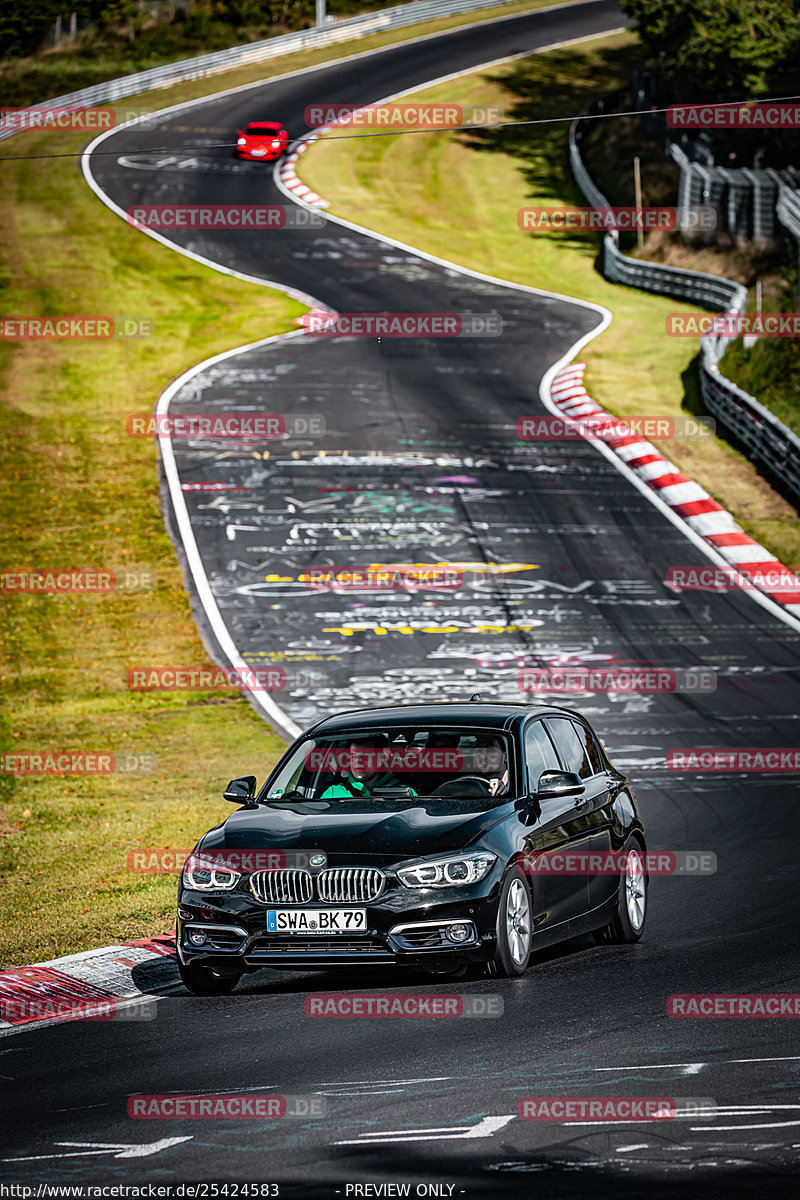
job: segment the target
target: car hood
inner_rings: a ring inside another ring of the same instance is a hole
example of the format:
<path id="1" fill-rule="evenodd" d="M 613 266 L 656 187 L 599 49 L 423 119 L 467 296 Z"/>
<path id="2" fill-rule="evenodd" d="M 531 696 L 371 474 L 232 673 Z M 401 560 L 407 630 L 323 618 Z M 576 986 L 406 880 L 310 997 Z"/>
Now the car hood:
<path id="1" fill-rule="evenodd" d="M 295 849 L 323 851 L 331 859 L 343 855 L 389 862 L 465 848 L 513 810 L 513 801 L 487 807 L 486 799 L 465 800 L 432 798 L 409 802 L 361 800 L 303 801 L 261 804 L 256 809 L 240 809 L 201 840 L 200 847 L 205 850 L 232 849 Z"/>

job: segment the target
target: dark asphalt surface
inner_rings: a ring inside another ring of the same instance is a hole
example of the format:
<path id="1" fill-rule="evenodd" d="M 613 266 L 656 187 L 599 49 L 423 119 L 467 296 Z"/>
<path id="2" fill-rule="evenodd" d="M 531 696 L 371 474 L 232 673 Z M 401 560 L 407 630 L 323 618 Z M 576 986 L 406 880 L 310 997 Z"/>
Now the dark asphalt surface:
<path id="1" fill-rule="evenodd" d="M 543 953 L 521 980 L 440 982 L 385 973 L 285 974 L 262 971 L 225 998 L 162 997 L 151 1022 L 71 1024 L 16 1034 L 0 1042 L 4 1176 L 11 1182 L 280 1181 L 284 1195 L 345 1197 L 349 1184 L 447 1184 L 443 1195 L 586 1195 L 733 1196 L 759 1186 L 781 1195 L 794 1191 L 800 1146 L 799 1037 L 791 1020 L 674 1020 L 665 1015 L 671 993 L 793 992 L 797 978 L 796 885 L 799 824 L 795 776 L 681 775 L 664 769 L 664 752 L 676 746 L 797 746 L 799 635 L 744 594 L 672 593 L 662 584 L 668 566 L 708 561 L 690 541 L 588 444 L 517 442 L 516 417 L 542 411 L 537 392 L 542 374 L 600 319 L 588 308 L 479 281 L 332 223 L 323 230 L 186 237 L 183 244 L 226 265 L 303 290 L 338 311 L 499 312 L 505 325 L 502 338 L 400 341 L 284 339 L 226 360 L 190 380 L 173 399 L 171 412 L 262 411 L 324 414 L 328 430 L 321 442 L 270 446 L 270 457 L 214 443 L 174 443 L 181 484 L 220 480 L 250 490 L 229 495 L 184 494 L 203 565 L 226 627 L 245 662 L 284 664 L 291 684 L 276 700 L 296 724 L 343 707 L 416 698 L 517 697 L 519 665 L 578 663 L 704 665 L 718 670 L 717 691 L 654 696 L 594 696 L 569 700 L 593 721 L 614 759 L 635 780 L 651 848 L 713 850 L 719 870 L 708 878 L 654 878 L 645 940 L 635 947 L 598 947 L 585 938 Z M 467 30 L 194 106 L 163 120 L 157 141 L 171 150 L 150 159 L 153 132 L 124 129 L 103 143 L 92 172 L 116 203 L 284 202 L 269 173 L 202 145 L 258 116 L 281 119 L 297 136 L 308 102 L 365 102 L 478 63 L 621 24 L 614 6 L 601 2 Z M 303 1015 L 307 993 L 368 990 L 502 996 L 503 1018 L 449 1021 L 312 1020 Z M 133 1121 L 125 1113 L 132 1094 L 232 1092 L 324 1095 L 329 1115 L 310 1121 Z M 525 1095 L 648 1095 L 714 1099 L 717 1113 L 666 1124 L 583 1126 L 518 1121 L 515 1103 Z M 296 577 L 308 565 L 443 561 L 465 563 L 465 586 L 454 594 L 312 594 Z M 108 1146 L 190 1138 L 132 1159 Z"/>

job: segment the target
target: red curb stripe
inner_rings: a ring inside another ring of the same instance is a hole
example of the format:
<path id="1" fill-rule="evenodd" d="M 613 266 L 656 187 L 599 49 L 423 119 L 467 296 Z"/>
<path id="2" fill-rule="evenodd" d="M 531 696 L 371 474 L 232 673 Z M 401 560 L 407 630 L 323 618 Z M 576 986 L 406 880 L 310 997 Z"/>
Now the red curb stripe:
<path id="1" fill-rule="evenodd" d="M 718 546 L 751 545 L 756 545 L 753 539 L 741 532 L 731 532 L 719 534 L 709 535 L 709 540 Z"/>
<path id="2" fill-rule="evenodd" d="M 682 475 L 677 473 L 668 473 L 648 481 L 650 486 L 657 489 L 661 489 L 678 484 L 683 484 L 692 483 L 693 481 Z"/>
<path id="3" fill-rule="evenodd" d="M 699 500 L 674 505 L 674 511 L 680 516 L 684 518 L 701 515 L 712 512 L 727 512 L 724 508 L 711 498 Z"/>
<path id="4" fill-rule="evenodd" d="M 628 460 L 627 464 L 631 469 L 636 470 L 653 462 L 664 461 L 660 455 L 654 453 L 652 454 L 644 455 L 634 459 Z"/>

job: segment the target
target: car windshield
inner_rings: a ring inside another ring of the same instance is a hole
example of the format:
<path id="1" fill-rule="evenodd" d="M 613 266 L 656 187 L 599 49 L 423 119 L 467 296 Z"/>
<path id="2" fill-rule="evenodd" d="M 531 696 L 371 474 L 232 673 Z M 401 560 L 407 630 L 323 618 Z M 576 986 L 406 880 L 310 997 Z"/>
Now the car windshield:
<path id="1" fill-rule="evenodd" d="M 510 739 L 503 733 L 465 728 L 415 727 L 404 729 L 354 731 L 341 735 L 302 739 L 270 782 L 263 799 L 274 801 L 351 801 L 369 799 L 387 803 L 431 796 L 458 799 L 487 798 L 491 803 L 516 794 Z"/>
<path id="2" fill-rule="evenodd" d="M 246 127 L 245 132 L 246 135 L 273 135 L 278 133 L 282 127 L 278 124 L 251 124 Z"/>

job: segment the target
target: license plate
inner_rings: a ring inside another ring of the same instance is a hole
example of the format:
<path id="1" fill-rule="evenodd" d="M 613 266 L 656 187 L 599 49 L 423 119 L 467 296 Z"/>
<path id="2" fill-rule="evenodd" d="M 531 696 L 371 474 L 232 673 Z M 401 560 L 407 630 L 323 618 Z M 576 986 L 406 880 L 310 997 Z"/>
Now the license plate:
<path id="1" fill-rule="evenodd" d="M 344 933 L 366 930 L 366 909 L 330 909 L 319 909 L 266 910 L 267 932 L 295 934 L 315 934 Z"/>

